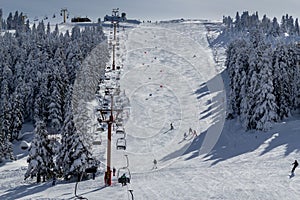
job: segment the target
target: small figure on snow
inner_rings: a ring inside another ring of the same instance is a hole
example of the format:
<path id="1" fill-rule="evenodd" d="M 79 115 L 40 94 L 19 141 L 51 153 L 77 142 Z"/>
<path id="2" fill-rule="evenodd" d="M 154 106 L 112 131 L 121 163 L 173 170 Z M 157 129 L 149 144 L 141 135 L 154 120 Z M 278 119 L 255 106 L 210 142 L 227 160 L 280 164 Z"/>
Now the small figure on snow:
<path id="1" fill-rule="evenodd" d="M 113 176 L 115 176 L 116 170 L 114 166 L 113 169 Z"/>
<path id="2" fill-rule="evenodd" d="M 193 136 L 197 137 L 197 134 L 195 129 L 193 132 Z"/>
<path id="3" fill-rule="evenodd" d="M 192 134 L 192 128 L 189 128 L 189 134 Z"/>
<path id="4" fill-rule="evenodd" d="M 293 164 L 292 162 L 292 165 L 294 165 L 291 172 L 293 175 L 296 168 L 298 165 L 298 163 L 296 159 Z"/>
<path id="5" fill-rule="evenodd" d="M 53 175 L 52 184 L 53 187 L 56 183 L 56 175 Z"/>
<path id="6" fill-rule="evenodd" d="M 153 169 L 157 169 L 157 160 L 155 158 L 153 161 L 154 166 L 153 164 Z"/>
<path id="7" fill-rule="evenodd" d="M 172 123 L 170 123 L 170 130 L 173 130 L 174 128 Z"/>
<path id="8" fill-rule="evenodd" d="M 186 139 L 187 135 L 186 131 L 184 134 L 184 139 Z"/>

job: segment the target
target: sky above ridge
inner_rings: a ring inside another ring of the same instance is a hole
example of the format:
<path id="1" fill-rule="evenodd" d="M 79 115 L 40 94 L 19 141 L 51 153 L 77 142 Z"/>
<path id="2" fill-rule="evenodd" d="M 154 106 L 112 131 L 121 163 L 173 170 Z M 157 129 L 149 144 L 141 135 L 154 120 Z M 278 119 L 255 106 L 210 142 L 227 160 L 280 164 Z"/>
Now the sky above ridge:
<path id="1" fill-rule="evenodd" d="M 0 0 L 0 8 L 2 8 L 5 16 L 10 12 L 14 12 L 17 10 L 26 14 L 31 19 L 36 18 L 42 18 L 46 16 L 51 17 L 55 14 L 59 16 L 61 8 L 67 8 L 71 17 L 78 16 L 87 16 L 95 20 L 99 18 L 103 19 L 106 14 L 111 14 L 112 8 L 119 8 L 120 12 L 124 12 L 127 13 L 127 18 L 143 20 L 162 20 L 183 18 L 186 19 L 204 19 L 221 20 L 224 15 L 234 17 L 237 11 L 241 13 L 244 11 L 248 11 L 251 13 L 258 11 L 260 17 L 265 14 L 270 18 L 276 17 L 280 19 L 282 15 L 288 14 L 297 19 L 300 15 L 300 0 L 253 0 L 249 1 L 243 0 L 164 0 L 87 0 L 83 1 L 75 0 L 28 0 L 24 1 L 16 0 Z"/>

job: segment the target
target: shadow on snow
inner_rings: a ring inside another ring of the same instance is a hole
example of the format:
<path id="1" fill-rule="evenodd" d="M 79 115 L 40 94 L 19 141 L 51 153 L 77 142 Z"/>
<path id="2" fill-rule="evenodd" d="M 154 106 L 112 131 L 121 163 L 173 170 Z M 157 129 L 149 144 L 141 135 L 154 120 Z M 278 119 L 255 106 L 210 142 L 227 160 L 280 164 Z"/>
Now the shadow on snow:
<path id="1" fill-rule="evenodd" d="M 256 150 L 260 147 L 262 147 L 261 153 L 260 151 L 258 156 L 262 156 L 280 146 L 285 146 L 284 156 L 288 156 L 291 152 L 299 152 L 300 148 L 299 142 L 300 138 L 299 132 L 300 128 L 295 128 L 299 125 L 299 120 L 292 121 L 285 123 L 276 124 L 271 130 L 266 132 L 256 131 L 251 131 L 245 132 L 237 120 L 228 120 L 225 124 L 224 128 L 220 137 L 217 143 L 213 149 L 209 154 L 205 156 L 208 160 L 214 160 L 213 165 L 225 160 L 247 153 L 252 152 Z"/>
<path id="2" fill-rule="evenodd" d="M 210 131 L 210 128 L 219 121 L 221 116 L 220 113 L 222 109 L 220 105 L 219 99 L 220 99 L 219 93 L 211 94 L 206 84 L 204 83 L 202 84 L 201 84 L 198 90 L 196 90 L 195 94 L 197 95 L 197 99 L 201 99 L 204 103 L 205 110 L 201 111 L 199 120 L 208 120 L 210 121 L 212 125 L 206 130 L 199 134 L 195 137 L 191 136 L 191 138 L 187 137 L 186 139 L 183 139 L 178 143 L 187 142 L 184 146 L 177 150 L 167 155 L 160 160 L 162 161 L 166 161 L 177 158 L 181 156 L 189 155 L 186 159 L 187 160 L 192 159 L 199 156 L 201 151 L 201 147 L 205 138 Z"/>
<path id="3" fill-rule="evenodd" d="M 266 132 L 250 130 L 252 131 L 245 131 L 238 119 L 229 120 L 225 120 L 224 126 L 222 128 L 221 133 L 216 143 L 210 152 L 203 157 L 207 161 L 213 161 L 211 165 L 215 165 L 221 162 L 243 154 L 252 152 L 257 150 L 260 157 L 280 146 L 285 146 L 284 156 L 287 156 L 293 152 L 299 152 L 300 150 L 299 117 L 294 118 L 290 118 L 288 121 L 275 124 L 271 130 Z M 200 120 L 211 120 L 211 125 L 207 130 L 203 132 L 181 148 L 173 152 L 160 160 L 165 161 L 176 158 L 181 156 L 188 155 L 187 160 L 201 156 L 202 151 L 200 151 L 206 136 L 214 135 L 211 130 L 214 129 L 215 124 L 222 118 L 222 106 L 226 107 L 220 103 L 220 98 L 217 98 L 218 94 L 210 97 L 210 93 L 206 85 L 207 84 L 202 84 L 196 92 L 198 99 L 206 99 L 206 108 L 199 114 L 201 115 Z M 184 141 L 183 139 L 180 143 Z"/>
<path id="4" fill-rule="evenodd" d="M 42 184 L 36 184 L 24 185 L 14 188 L 7 190 L 5 194 L 0 195 L 0 199 L 16 199 L 23 198 L 30 195 L 44 191 L 48 188 L 51 187 L 51 183 L 49 182 Z"/>
<path id="5" fill-rule="evenodd" d="M 0 195 L 0 199 L 14 199 L 25 198 L 26 196 L 30 196 L 33 194 L 37 194 L 46 190 L 50 189 L 52 190 L 48 192 L 50 192 L 57 187 L 62 184 L 67 184 L 74 183 L 74 186 L 76 182 L 72 181 L 60 181 L 54 186 L 52 186 L 52 181 L 46 181 L 48 182 L 40 183 L 27 183 L 23 185 L 10 189 L 6 190 L 6 193 Z M 85 190 L 83 191 L 85 192 L 77 191 L 77 192 L 79 196 L 88 194 L 99 191 L 105 188 L 104 184 L 103 186 L 98 187 L 89 191 Z M 75 185 L 73 189 L 73 186 L 70 191 L 66 191 L 66 193 L 60 195 L 65 196 L 69 196 L 73 194 L 74 194 Z M 39 196 L 41 197 L 34 197 L 38 199 L 41 198 L 46 198 L 43 196 Z M 84 180 L 78 183 L 80 184 L 88 180 Z M 76 197 L 74 196 L 69 199 L 73 199 Z M 89 180 L 90 181 L 95 181 L 90 179 Z"/>

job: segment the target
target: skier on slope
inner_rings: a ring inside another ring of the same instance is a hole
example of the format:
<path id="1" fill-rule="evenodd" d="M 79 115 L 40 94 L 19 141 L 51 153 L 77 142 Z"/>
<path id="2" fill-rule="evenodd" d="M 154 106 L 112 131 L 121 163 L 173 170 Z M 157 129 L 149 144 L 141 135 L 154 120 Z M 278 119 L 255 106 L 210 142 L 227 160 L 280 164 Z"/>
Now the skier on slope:
<path id="1" fill-rule="evenodd" d="M 170 130 L 173 130 L 174 128 L 172 123 L 170 123 Z"/>
<path id="2" fill-rule="evenodd" d="M 292 165 L 294 165 L 291 172 L 293 175 L 296 168 L 298 165 L 298 163 L 296 159 L 293 164 L 292 162 Z"/>
<path id="3" fill-rule="evenodd" d="M 157 160 L 155 158 L 153 161 L 154 166 L 153 164 L 153 169 L 157 169 Z"/>
<path id="4" fill-rule="evenodd" d="M 186 131 L 184 134 L 184 139 L 186 139 L 187 135 Z"/>
<path id="5" fill-rule="evenodd" d="M 193 132 L 193 136 L 197 137 L 197 134 L 195 129 Z"/>

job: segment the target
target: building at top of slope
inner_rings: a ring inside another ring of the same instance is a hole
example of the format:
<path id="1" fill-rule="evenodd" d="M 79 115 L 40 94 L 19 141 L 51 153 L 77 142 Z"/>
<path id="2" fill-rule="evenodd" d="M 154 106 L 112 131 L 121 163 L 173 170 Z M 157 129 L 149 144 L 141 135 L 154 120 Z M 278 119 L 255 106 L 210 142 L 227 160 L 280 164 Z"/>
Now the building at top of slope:
<path id="1" fill-rule="evenodd" d="M 106 21 L 113 22 L 125 22 L 134 24 L 138 24 L 142 23 L 138 20 L 132 19 L 127 19 L 126 14 L 125 12 L 122 12 L 120 17 L 119 12 L 119 8 L 115 9 L 112 10 L 112 15 L 105 15 L 104 18 L 104 22 L 108 22 Z"/>

